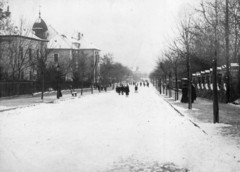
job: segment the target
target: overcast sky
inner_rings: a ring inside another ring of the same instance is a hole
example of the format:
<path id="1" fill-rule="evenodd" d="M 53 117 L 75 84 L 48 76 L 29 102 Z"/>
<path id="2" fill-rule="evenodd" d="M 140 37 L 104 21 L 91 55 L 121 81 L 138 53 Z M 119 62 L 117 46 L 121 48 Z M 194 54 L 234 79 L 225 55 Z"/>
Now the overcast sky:
<path id="1" fill-rule="evenodd" d="M 174 36 L 173 32 L 176 27 L 176 22 L 178 22 L 184 10 L 184 7 L 188 5 L 195 6 L 199 0 L 9 0 L 10 10 L 12 13 L 12 17 L 16 22 L 22 16 L 31 24 L 37 19 L 40 5 L 41 7 L 41 15 L 45 22 L 53 26 L 58 32 L 69 35 L 74 32 L 79 31 L 84 34 L 85 39 L 93 43 L 102 50 L 102 54 L 109 52 L 114 54 L 115 60 L 124 64 L 130 67 L 134 67 L 139 66 L 139 69 L 144 72 L 151 72 L 155 66 L 155 62 L 161 51 L 166 46 L 166 42 Z"/>

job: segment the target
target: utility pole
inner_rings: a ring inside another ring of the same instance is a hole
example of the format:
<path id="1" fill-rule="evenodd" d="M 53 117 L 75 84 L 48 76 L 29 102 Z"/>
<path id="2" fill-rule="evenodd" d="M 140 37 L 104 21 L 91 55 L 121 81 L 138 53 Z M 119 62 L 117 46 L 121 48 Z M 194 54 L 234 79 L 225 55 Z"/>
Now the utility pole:
<path id="1" fill-rule="evenodd" d="M 226 102 L 227 104 L 230 100 L 230 67 L 229 63 L 230 65 L 229 58 L 229 0 L 226 0 L 226 9 L 225 13 L 226 11 L 225 18 L 225 44 L 226 48 L 225 52 L 226 62 Z"/>
<path id="2" fill-rule="evenodd" d="M 215 0 L 215 11 L 216 19 L 214 27 L 215 41 L 215 49 L 213 61 L 213 122 L 215 123 L 219 123 L 219 111 L 218 98 L 217 81 L 217 65 L 218 49 L 218 36 L 217 32 L 218 22 L 218 15 L 217 4 L 218 6 L 217 0 Z"/>

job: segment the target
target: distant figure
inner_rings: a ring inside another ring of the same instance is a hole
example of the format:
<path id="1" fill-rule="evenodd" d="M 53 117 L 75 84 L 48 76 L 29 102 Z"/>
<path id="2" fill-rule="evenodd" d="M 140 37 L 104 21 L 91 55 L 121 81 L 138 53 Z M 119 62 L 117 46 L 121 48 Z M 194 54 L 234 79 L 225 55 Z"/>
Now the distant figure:
<path id="1" fill-rule="evenodd" d="M 124 95 L 124 87 L 125 86 L 121 85 L 120 90 L 121 94 Z"/>
<path id="2" fill-rule="evenodd" d="M 183 87 L 182 90 L 182 97 L 181 102 L 184 103 L 188 103 L 188 87 L 186 86 L 187 87 Z M 196 90 L 194 86 L 192 84 L 191 89 L 191 100 L 193 104 L 194 102 L 195 101 L 197 96 L 196 95 Z"/>
<path id="3" fill-rule="evenodd" d="M 58 98 L 62 97 L 61 89 L 59 88 L 57 91 L 57 98 L 60 99 Z"/>
<path id="4" fill-rule="evenodd" d="M 145 81 L 143 84 L 144 88 L 145 86 Z"/>
<path id="5" fill-rule="evenodd" d="M 139 86 L 135 85 L 135 94 L 138 90 L 138 87 Z"/>
<path id="6" fill-rule="evenodd" d="M 97 86 L 98 91 L 101 92 L 101 88 L 99 84 Z"/>
<path id="7" fill-rule="evenodd" d="M 128 97 L 130 90 L 129 91 L 129 86 L 127 86 L 129 85 L 125 86 L 125 92 L 127 97 Z"/>
<path id="8" fill-rule="evenodd" d="M 149 87 L 149 82 L 147 82 L 147 87 Z"/>
<path id="9" fill-rule="evenodd" d="M 142 82 L 140 82 L 140 86 L 142 86 Z"/>
<path id="10" fill-rule="evenodd" d="M 186 86 L 182 88 L 182 95 L 181 102 L 183 103 L 187 103 L 188 101 L 188 90 L 187 86 Z"/>
<path id="11" fill-rule="evenodd" d="M 191 94 L 192 92 L 191 97 L 191 98 L 193 104 L 196 99 L 197 95 L 196 94 L 196 90 L 194 86 L 192 84 L 191 90 Z"/>
<path id="12" fill-rule="evenodd" d="M 116 92 L 120 95 L 120 87 L 118 85 L 116 88 Z"/>

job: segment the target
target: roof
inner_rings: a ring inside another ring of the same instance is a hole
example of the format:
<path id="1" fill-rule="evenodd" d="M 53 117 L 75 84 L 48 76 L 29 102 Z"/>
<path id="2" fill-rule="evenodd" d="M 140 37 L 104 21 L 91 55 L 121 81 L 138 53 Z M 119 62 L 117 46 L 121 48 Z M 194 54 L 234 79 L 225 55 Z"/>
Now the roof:
<path id="1" fill-rule="evenodd" d="M 96 47 L 93 43 L 89 43 L 84 37 L 82 37 L 79 39 L 72 37 L 70 38 L 62 34 L 61 34 L 54 29 L 50 24 L 48 27 L 49 28 L 48 33 L 49 31 L 48 40 L 49 38 L 48 48 L 51 49 L 68 49 L 85 50 L 100 50 L 100 49 Z"/>
<path id="2" fill-rule="evenodd" d="M 27 39 L 31 39 L 39 41 L 49 41 L 45 39 L 42 39 L 38 37 L 34 34 L 33 33 L 31 30 L 23 29 L 21 31 L 17 30 L 13 32 L 11 31 L 5 31 L 1 30 L 0 32 L 0 36 L 7 37 L 22 37 Z"/>
<path id="3" fill-rule="evenodd" d="M 75 49 L 75 47 L 73 47 L 72 42 L 64 35 L 56 34 L 58 35 L 55 35 L 51 40 L 50 38 L 48 45 L 46 46 L 50 49 Z"/>
<path id="4" fill-rule="evenodd" d="M 81 38 L 80 40 L 77 40 L 73 38 L 72 41 L 74 43 L 80 43 L 80 49 L 91 49 L 100 50 L 100 49 L 96 47 L 93 43 L 88 42 L 85 38 Z"/>
<path id="5" fill-rule="evenodd" d="M 58 34 L 60 34 L 50 25 L 48 25 L 48 39 L 50 40 Z"/>
<path id="6" fill-rule="evenodd" d="M 230 63 L 230 66 L 233 67 L 239 67 L 239 64 L 237 63 Z"/>
<path id="7" fill-rule="evenodd" d="M 35 22 L 33 25 L 32 30 L 36 31 L 37 30 L 42 30 L 44 32 L 48 30 L 48 28 L 44 20 L 39 16 L 39 17 Z"/>

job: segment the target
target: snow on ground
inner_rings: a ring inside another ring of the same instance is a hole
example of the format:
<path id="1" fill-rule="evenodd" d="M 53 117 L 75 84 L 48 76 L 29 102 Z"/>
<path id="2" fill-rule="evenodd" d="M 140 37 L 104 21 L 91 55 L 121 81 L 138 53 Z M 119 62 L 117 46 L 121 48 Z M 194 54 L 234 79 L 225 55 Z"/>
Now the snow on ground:
<path id="1" fill-rule="evenodd" d="M 79 171 L 87 172 L 106 171 L 114 165 L 124 162 L 140 162 L 140 164 L 153 163 L 173 163 L 182 168 L 186 168 L 194 172 L 234 172 L 240 171 L 240 164 L 239 149 L 234 143 L 212 133 L 207 135 L 202 130 L 195 126 L 186 118 L 181 116 L 167 103 L 160 97 L 156 93 L 153 87 L 139 87 L 139 92 L 135 94 L 132 88 L 129 97 L 119 95 L 114 92 L 109 92 L 105 94 L 95 94 L 76 99 L 49 104 L 41 104 L 37 106 L 28 107 L 1 113 L 0 118 L 0 171 L 9 172 L 72 172 Z"/>
<path id="2" fill-rule="evenodd" d="M 3 110 L 9 108 L 6 106 L 0 106 L 0 110 Z"/>

